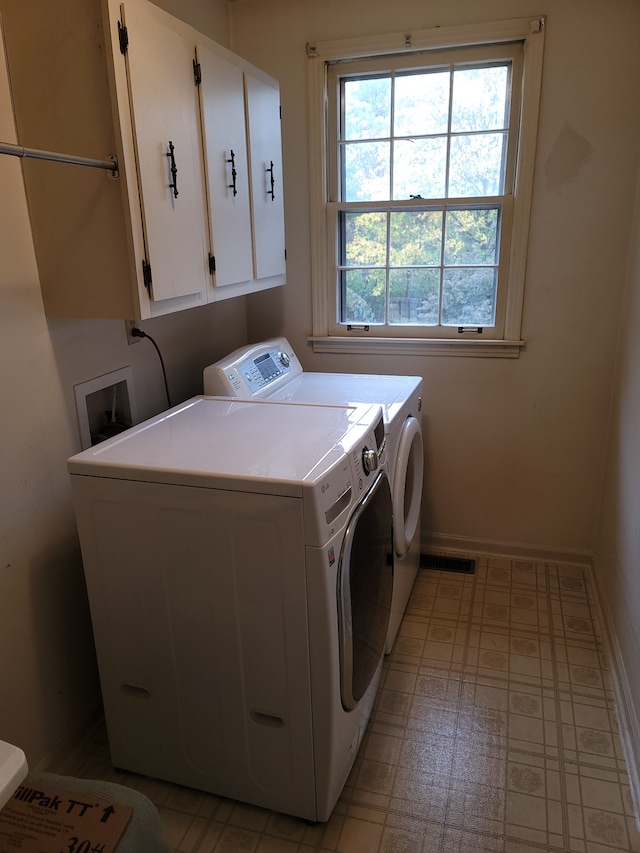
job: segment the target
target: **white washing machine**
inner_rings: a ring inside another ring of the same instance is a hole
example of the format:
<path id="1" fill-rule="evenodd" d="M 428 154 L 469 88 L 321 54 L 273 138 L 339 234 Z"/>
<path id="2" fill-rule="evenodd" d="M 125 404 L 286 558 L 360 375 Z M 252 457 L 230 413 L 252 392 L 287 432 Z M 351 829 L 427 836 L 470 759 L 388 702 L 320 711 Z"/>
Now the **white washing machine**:
<path id="1" fill-rule="evenodd" d="M 392 596 L 392 503 L 384 450 L 384 426 L 379 405 L 323 406 L 201 397 L 190 400 L 68 460 L 94 631 L 112 761 L 115 766 L 313 820 L 328 820 L 352 765 L 370 715 L 380 675 Z"/>
<path id="2" fill-rule="evenodd" d="M 247 399 L 265 399 L 326 404 L 377 403 L 382 406 L 386 433 L 386 451 L 393 497 L 395 557 L 393 601 L 385 652 L 390 653 L 420 566 L 420 517 L 424 464 L 424 456 L 421 424 L 422 378 L 412 376 L 305 372 L 286 338 L 274 338 L 262 343 L 241 348 L 220 361 L 203 369 L 204 393 Z"/>

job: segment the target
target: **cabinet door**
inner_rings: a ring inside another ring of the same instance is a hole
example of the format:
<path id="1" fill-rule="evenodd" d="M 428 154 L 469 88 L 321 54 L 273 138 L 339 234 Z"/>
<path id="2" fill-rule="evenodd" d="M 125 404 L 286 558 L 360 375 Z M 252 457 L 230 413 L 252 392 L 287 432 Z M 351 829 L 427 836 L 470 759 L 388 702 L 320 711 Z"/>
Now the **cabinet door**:
<path id="1" fill-rule="evenodd" d="M 196 48 L 201 71 L 200 97 L 204 155 L 208 187 L 212 252 L 215 258 L 215 283 L 217 287 L 248 281 L 253 277 L 249 184 L 243 80 L 242 68 L 201 44 Z"/>
<path id="2" fill-rule="evenodd" d="M 253 222 L 255 279 L 284 275 L 285 269 L 284 213 L 283 194 L 280 109 L 279 88 L 245 71 L 245 89 L 247 106 L 249 145 L 252 181 L 252 210 Z"/>
<path id="3" fill-rule="evenodd" d="M 126 3 L 120 6 L 129 41 L 126 55 L 127 72 L 147 263 L 151 266 L 151 297 L 155 301 L 201 293 L 204 303 L 208 272 L 204 200 L 199 152 L 197 96 L 193 74 L 193 50 L 181 34 L 167 25 L 151 4 Z"/>

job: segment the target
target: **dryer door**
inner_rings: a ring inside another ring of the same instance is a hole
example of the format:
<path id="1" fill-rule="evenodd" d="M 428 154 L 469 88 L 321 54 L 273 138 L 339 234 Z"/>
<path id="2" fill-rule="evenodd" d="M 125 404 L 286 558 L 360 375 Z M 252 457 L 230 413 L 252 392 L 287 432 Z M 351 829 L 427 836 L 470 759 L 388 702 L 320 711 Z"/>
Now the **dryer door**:
<path id="1" fill-rule="evenodd" d="M 423 480 L 424 452 L 420 422 L 411 415 L 405 421 L 402 427 L 395 466 L 393 498 L 394 514 L 394 544 L 396 557 L 403 558 L 410 548 L 419 522 Z"/>
<path id="2" fill-rule="evenodd" d="M 391 606 L 393 578 L 392 500 L 389 481 L 385 471 L 380 471 L 373 485 L 353 513 L 346 528 L 340 559 L 338 575 L 338 593 L 340 638 L 341 694 L 342 704 L 347 711 L 355 708 L 371 683 L 383 654 Z"/>

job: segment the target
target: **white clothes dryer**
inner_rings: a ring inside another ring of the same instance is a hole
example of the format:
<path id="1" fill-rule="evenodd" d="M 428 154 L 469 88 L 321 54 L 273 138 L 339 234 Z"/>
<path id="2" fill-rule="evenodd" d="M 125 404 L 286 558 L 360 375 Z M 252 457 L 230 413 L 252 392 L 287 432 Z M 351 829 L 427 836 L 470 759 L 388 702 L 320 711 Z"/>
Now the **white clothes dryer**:
<path id="1" fill-rule="evenodd" d="M 420 516 L 424 469 L 424 455 L 421 422 L 422 396 L 422 378 L 414 376 L 305 372 L 288 341 L 281 337 L 239 349 L 203 370 L 204 394 L 231 396 L 242 399 L 263 399 L 324 404 L 375 403 L 382 405 L 386 438 L 386 451 L 393 497 L 394 525 L 394 583 L 392 608 L 385 651 L 391 652 L 420 564 Z"/>
<path id="2" fill-rule="evenodd" d="M 350 770 L 369 719 L 380 676 L 392 594 L 392 504 L 384 451 L 384 429 L 380 405 L 318 406 L 262 401 L 250 402 L 198 396 L 68 460 L 92 618 L 112 761 L 118 767 L 320 822 L 329 817 Z"/>

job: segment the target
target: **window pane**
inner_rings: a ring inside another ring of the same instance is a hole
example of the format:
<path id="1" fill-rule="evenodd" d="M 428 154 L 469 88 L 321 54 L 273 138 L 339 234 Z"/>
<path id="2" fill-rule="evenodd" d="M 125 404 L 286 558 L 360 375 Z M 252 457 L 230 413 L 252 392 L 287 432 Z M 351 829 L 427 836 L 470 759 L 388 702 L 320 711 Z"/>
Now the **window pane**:
<path id="1" fill-rule="evenodd" d="M 386 265 L 386 254 L 387 238 L 386 234 L 387 216 L 385 212 L 374 212 L 370 213 L 343 213 L 344 224 L 342 254 L 342 266 L 369 266 L 373 265 L 382 266 Z"/>
<path id="2" fill-rule="evenodd" d="M 436 269 L 391 269 L 390 273 L 389 286 L 390 290 L 389 303 L 389 323 L 394 324 L 417 325 L 438 325 L 440 281 L 440 271 Z"/>
<path id="3" fill-rule="evenodd" d="M 420 196 L 424 198 L 443 198 L 445 193 L 447 145 L 446 137 L 429 139 L 398 140 L 394 144 L 394 156 L 393 199 L 408 199 L 412 196 Z"/>
<path id="4" fill-rule="evenodd" d="M 344 108 L 344 118 L 343 139 L 350 140 L 388 138 L 390 135 L 391 98 L 391 82 L 389 77 L 348 80 L 344 81 L 343 86 Z"/>
<path id="5" fill-rule="evenodd" d="M 508 70 L 506 66 L 457 70 L 454 73 L 452 108 L 452 132 L 486 131 L 506 128 L 507 117 L 506 110 L 507 100 Z"/>
<path id="6" fill-rule="evenodd" d="M 504 169 L 503 164 L 503 153 L 506 136 L 502 133 L 467 135 L 451 138 L 449 197 L 493 196 L 502 194 Z"/>
<path id="7" fill-rule="evenodd" d="M 499 265 L 512 254 L 512 207 L 517 207 L 518 139 L 524 105 L 521 87 L 525 49 L 530 48 L 527 25 L 507 43 L 499 31 L 496 43 L 430 46 L 432 37 L 403 51 L 379 53 L 374 39 L 371 52 L 359 58 L 340 57 L 326 61 L 324 90 L 319 70 L 313 72 L 315 123 L 324 131 L 328 154 L 324 170 L 314 180 L 314 197 L 324 204 L 329 234 L 314 271 L 314 287 L 330 287 L 316 301 L 329 334 L 347 334 L 346 325 L 371 327 L 373 336 L 456 339 L 458 326 L 485 328 L 484 337 L 495 340 L 517 325 L 523 267 L 520 255 L 503 270 Z M 321 275 L 320 260 L 328 261 L 336 277 Z M 513 306 L 506 288 L 512 279 L 517 281 Z M 524 226 L 516 248 L 523 244 Z M 526 125 L 527 139 L 533 126 Z M 478 27 L 482 40 L 486 30 Z"/>
<path id="8" fill-rule="evenodd" d="M 394 135 L 399 136 L 410 136 L 446 133 L 448 126 L 450 71 L 444 72 L 420 73 L 398 76 L 395 81 L 394 126 Z"/>
<path id="9" fill-rule="evenodd" d="M 492 268 L 450 268 L 443 271 L 442 325 L 454 325 L 490 326 L 494 325 L 495 311 L 496 270 Z"/>
<path id="10" fill-rule="evenodd" d="M 377 201 L 388 200 L 390 196 L 390 142 L 373 142 L 371 143 L 350 143 L 343 147 L 344 166 L 343 193 L 343 201 L 351 201 L 372 200 Z"/>
<path id="11" fill-rule="evenodd" d="M 366 269 L 362 270 L 346 270 L 342 272 L 342 300 L 341 321 L 347 323 L 384 323 L 385 319 L 386 287 L 386 274 L 384 269 L 378 270 Z"/>
<path id="12" fill-rule="evenodd" d="M 446 232 L 444 262 L 447 266 L 458 265 L 492 265 L 498 263 L 498 225 L 499 221 L 498 210 L 494 209 L 448 210 L 446 218 Z"/>
<path id="13" fill-rule="evenodd" d="M 443 211 L 416 211 L 414 212 L 392 212 L 390 228 L 390 252 L 389 263 L 394 266 L 415 265 L 439 265 L 441 261 Z"/>

